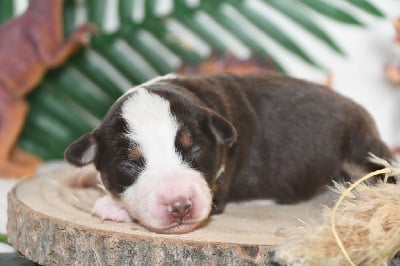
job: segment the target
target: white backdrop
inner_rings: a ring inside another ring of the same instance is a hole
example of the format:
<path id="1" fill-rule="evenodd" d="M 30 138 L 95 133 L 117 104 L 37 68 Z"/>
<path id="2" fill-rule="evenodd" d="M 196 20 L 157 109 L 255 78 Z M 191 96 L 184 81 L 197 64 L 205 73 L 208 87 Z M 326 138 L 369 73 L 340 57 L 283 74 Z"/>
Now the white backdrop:
<path id="1" fill-rule="evenodd" d="M 305 48 L 318 56 L 322 62 L 333 74 L 333 86 L 335 90 L 353 99 L 365 107 L 375 119 L 379 130 L 384 141 L 391 146 L 400 145 L 400 87 L 392 86 L 385 78 L 383 72 L 383 65 L 388 62 L 400 61 L 400 47 L 396 47 L 393 42 L 395 32 L 390 19 L 400 15 L 400 0 L 373 0 L 372 2 L 379 7 L 387 15 L 388 19 L 377 19 L 356 11 L 356 15 L 366 22 L 367 27 L 363 28 L 346 26 L 323 19 L 322 24 L 335 38 L 346 53 L 346 57 L 338 56 L 322 45 L 305 32 L 301 32 L 285 20 L 282 20 L 287 30 L 291 32 L 297 39 L 304 39 Z M 325 78 L 324 74 L 303 64 L 296 58 L 288 53 L 284 53 L 276 46 L 276 54 L 292 75 L 318 82 L 324 82 Z"/>

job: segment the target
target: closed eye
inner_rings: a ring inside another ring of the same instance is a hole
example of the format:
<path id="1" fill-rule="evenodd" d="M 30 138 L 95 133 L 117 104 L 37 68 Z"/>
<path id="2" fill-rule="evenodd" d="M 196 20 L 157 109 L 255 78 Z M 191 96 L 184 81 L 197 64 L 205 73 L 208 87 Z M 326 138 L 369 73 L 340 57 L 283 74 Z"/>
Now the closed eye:
<path id="1" fill-rule="evenodd" d="M 128 175 L 132 175 L 137 173 L 143 170 L 145 165 L 145 161 L 143 157 L 141 157 L 134 160 L 133 158 L 129 158 L 129 159 L 119 163 L 119 167 L 123 173 L 127 174 Z"/>
<path id="2" fill-rule="evenodd" d="M 196 154 L 200 153 L 201 149 L 201 146 L 199 145 L 195 145 L 193 146 L 191 151 L 193 155 L 198 155 Z"/>

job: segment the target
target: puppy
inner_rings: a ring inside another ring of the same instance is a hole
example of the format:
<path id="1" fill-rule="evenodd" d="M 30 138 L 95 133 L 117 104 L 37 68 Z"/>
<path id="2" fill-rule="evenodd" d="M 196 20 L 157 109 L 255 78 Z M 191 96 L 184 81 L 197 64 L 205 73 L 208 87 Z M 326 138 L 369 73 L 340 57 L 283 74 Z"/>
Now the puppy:
<path id="1" fill-rule="evenodd" d="M 391 151 L 380 139 L 373 119 L 363 108 L 351 100 L 325 87 L 304 81 L 266 72 L 242 75 L 224 74 L 201 76 L 167 76 L 153 80 L 127 91 L 109 110 L 99 127 L 78 139 L 67 148 L 65 155 L 67 161 L 77 166 L 83 166 L 94 163 L 104 185 L 111 195 L 98 200 L 94 207 L 94 214 L 105 219 L 120 221 L 136 220 L 149 230 L 161 233 L 182 233 L 194 230 L 212 214 L 221 213 L 227 201 L 272 198 L 281 203 L 291 203 L 307 199 L 320 192 L 335 178 L 351 181 L 352 168 L 366 172 L 380 168 L 367 160 L 369 152 L 388 160 L 394 159 Z"/>

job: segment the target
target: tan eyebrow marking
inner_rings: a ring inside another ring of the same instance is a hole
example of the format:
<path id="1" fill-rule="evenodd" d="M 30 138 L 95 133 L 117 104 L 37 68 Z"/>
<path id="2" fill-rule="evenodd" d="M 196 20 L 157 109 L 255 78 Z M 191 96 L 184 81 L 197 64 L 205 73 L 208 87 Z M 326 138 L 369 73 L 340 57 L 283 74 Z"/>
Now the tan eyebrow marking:
<path id="1" fill-rule="evenodd" d="M 130 150 L 130 154 L 133 160 L 138 161 L 142 159 L 143 157 L 141 150 L 137 147 L 135 147 Z"/>
<path id="2" fill-rule="evenodd" d="M 192 147 L 193 143 L 193 141 L 192 137 L 190 133 L 186 131 L 185 131 L 181 133 L 179 137 L 179 142 L 182 146 L 184 149 L 188 149 Z"/>

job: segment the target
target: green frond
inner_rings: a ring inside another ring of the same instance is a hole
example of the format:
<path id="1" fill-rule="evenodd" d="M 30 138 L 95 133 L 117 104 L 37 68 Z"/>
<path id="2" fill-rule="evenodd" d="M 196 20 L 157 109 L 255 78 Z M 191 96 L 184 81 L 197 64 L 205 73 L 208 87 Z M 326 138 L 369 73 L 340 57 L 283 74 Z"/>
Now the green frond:
<path id="1" fill-rule="evenodd" d="M 303 3 L 312 9 L 323 15 L 324 15 L 329 18 L 343 23 L 355 25 L 362 26 L 363 24 L 360 20 L 346 11 L 339 8 L 334 5 L 331 4 L 332 1 L 330 2 L 322 0 L 301 0 L 302 4 Z"/>
<path id="2" fill-rule="evenodd" d="M 343 50 L 330 35 L 313 20 L 308 16 L 307 12 L 302 6 L 297 3 L 293 3 L 289 5 L 285 0 L 265 0 L 269 5 L 288 17 L 290 19 L 319 39 L 329 47 L 339 54 L 344 55 L 345 53 Z"/>
<path id="3" fill-rule="evenodd" d="M 3 24 L 14 16 L 14 1 L 12 0 L 4 0 L 0 1 L 0 25 L 2 25 Z"/>
<path id="4" fill-rule="evenodd" d="M 367 0 L 361 0 L 363 1 L 357 0 L 347 0 L 349 3 L 369 13 L 370 14 L 380 18 L 386 17 L 385 16 L 381 10 L 380 10 L 374 5 Z"/>
<path id="5" fill-rule="evenodd" d="M 143 1 L 144 5 L 134 0 L 119 0 L 110 12 L 110 1 L 102 0 L 85 0 L 83 1 L 65 1 L 63 11 L 65 36 L 69 36 L 81 21 L 85 21 L 95 24 L 101 30 L 100 34 L 92 37 L 91 47 L 83 49 L 57 70 L 50 71 L 39 86 L 29 95 L 30 111 L 19 141 L 20 146 L 47 159 L 62 158 L 65 147 L 76 138 L 96 127 L 112 103 L 126 90 L 157 75 L 173 72 L 181 64 L 199 64 L 211 51 L 230 52 L 231 46 L 218 32 L 216 28 L 228 35 L 231 41 L 254 54 L 273 63 L 277 71 L 285 72 L 285 67 L 274 55 L 260 37 L 267 37 L 288 52 L 293 54 L 305 63 L 323 71 L 317 54 L 304 49 L 304 40 L 296 39 L 272 18 L 252 7 L 244 0 L 199 1 L 194 6 L 185 0 L 174 0 L 172 11 L 162 15 L 156 12 L 159 1 L 151 0 Z M 317 13 L 335 21 L 361 27 L 363 23 L 355 15 L 336 4 L 336 0 L 257 0 L 260 4 L 277 11 L 289 20 L 308 32 L 339 55 L 344 55 L 345 51 L 319 22 L 321 18 Z M 359 10 L 376 17 L 384 17 L 383 13 L 367 0 L 344 0 Z M 1 0 L 0 5 L 0 24 L 14 17 L 15 9 L 13 0 Z M 107 27 L 108 13 L 116 14 L 117 28 L 110 31 Z M 133 11 L 143 11 L 143 19 L 134 18 Z M 202 44 L 197 44 L 189 40 L 182 29 Z M 215 28 L 202 22 L 204 16 L 214 24 Z"/>

